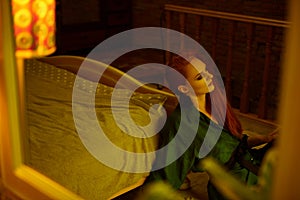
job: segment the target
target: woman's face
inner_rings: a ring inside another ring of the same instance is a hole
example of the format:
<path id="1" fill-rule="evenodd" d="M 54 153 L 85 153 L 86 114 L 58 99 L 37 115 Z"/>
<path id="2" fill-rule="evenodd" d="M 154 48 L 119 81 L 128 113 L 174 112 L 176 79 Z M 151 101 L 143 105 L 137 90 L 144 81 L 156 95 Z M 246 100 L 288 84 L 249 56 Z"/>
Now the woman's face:
<path id="1" fill-rule="evenodd" d="M 207 71 L 206 66 L 207 65 L 200 60 L 195 58 L 186 66 L 186 77 L 187 81 L 188 81 L 193 89 L 196 96 L 198 96 L 206 94 L 212 92 L 214 89 L 214 85 L 212 79 L 213 79 L 213 75 Z M 189 90 L 187 86 L 186 88 L 188 91 L 184 92 L 185 94 L 189 96 L 193 94 Z"/>

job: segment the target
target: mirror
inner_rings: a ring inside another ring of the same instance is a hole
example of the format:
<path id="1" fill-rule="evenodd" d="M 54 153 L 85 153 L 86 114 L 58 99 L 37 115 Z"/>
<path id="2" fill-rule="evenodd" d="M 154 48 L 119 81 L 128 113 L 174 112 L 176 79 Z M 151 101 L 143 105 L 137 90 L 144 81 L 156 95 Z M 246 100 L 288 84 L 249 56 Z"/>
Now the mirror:
<path id="1" fill-rule="evenodd" d="M 85 197 L 77 195 L 78 191 L 75 189 L 63 187 L 60 181 L 56 181 L 52 174 L 39 173 L 45 169 L 34 167 L 32 167 L 35 163 L 30 163 L 28 154 L 24 154 L 23 148 L 29 148 L 30 144 L 22 143 L 23 137 L 27 137 L 23 129 L 27 122 L 23 122 L 24 116 L 24 104 L 20 104 L 19 99 L 24 93 L 22 81 L 27 72 L 23 70 L 23 60 L 15 60 L 13 38 L 10 27 L 12 27 L 11 22 L 11 17 L 9 12 L 10 8 L 8 0 L 2 0 L 0 3 L 1 7 L 0 28 L 1 48 L 0 60 L 1 70 L 0 75 L 1 99 L 1 118 L 0 122 L 1 132 L 0 136 L 1 162 L 1 178 L 7 188 L 9 188 L 25 199 L 81 199 Z M 284 151 L 282 151 L 282 154 L 284 158 Z M 32 61 L 26 61 L 25 64 L 27 63 Z M 285 115 L 288 115 L 287 110 Z M 291 150 L 290 152 L 295 152 Z"/>

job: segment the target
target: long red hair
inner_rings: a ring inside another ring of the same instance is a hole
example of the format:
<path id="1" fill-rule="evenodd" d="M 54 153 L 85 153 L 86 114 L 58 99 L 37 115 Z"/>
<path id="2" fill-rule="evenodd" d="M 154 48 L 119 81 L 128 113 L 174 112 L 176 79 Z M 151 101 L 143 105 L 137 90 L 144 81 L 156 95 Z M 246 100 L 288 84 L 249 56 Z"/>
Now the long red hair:
<path id="1" fill-rule="evenodd" d="M 214 83 L 215 87 L 214 91 L 206 95 L 206 111 L 219 123 L 224 123 L 224 127 L 233 135 L 241 140 L 242 132 L 242 127 L 240 122 L 234 113 L 231 106 L 228 102 L 226 98 L 226 94 L 222 91 L 220 87 L 220 83 L 218 83 L 214 78 Z M 171 67 L 181 73 L 186 78 L 186 72 L 189 61 L 188 61 L 180 56 L 174 54 L 168 62 L 168 66 Z M 174 77 L 173 73 L 171 78 L 167 72 L 166 74 L 166 78 L 170 88 L 172 91 L 179 95 L 181 95 L 177 88 L 178 86 L 183 84 L 182 79 Z M 194 56 L 203 61 L 207 66 L 213 64 L 203 57 L 199 58 L 199 56 Z M 220 108 L 224 105 L 224 101 L 226 101 L 226 110 L 225 121 L 223 121 L 225 115 L 221 113 L 224 109 Z M 212 73 L 215 77 L 216 74 L 212 68 L 208 68 L 212 70 L 208 72 Z M 213 105 L 216 112 L 212 112 L 212 105 Z"/>

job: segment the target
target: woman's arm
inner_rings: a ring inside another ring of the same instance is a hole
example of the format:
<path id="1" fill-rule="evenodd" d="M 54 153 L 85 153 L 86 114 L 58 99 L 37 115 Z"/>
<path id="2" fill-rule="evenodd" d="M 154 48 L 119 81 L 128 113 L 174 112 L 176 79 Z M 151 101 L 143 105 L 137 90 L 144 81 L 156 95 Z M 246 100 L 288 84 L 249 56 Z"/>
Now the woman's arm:
<path id="1" fill-rule="evenodd" d="M 258 134 L 254 134 L 249 136 L 247 142 L 247 144 L 249 148 L 257 146 L 274 141 L 277 137 L 278 135 L 278 131 L 273 131 L 275 132 L 272 132 L 266 135 Z"/>

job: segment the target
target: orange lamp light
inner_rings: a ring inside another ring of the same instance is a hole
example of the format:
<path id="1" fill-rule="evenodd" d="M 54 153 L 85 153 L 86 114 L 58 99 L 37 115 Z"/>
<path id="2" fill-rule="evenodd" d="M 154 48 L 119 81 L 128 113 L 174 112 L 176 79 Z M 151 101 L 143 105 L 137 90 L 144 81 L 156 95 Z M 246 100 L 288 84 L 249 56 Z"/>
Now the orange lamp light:
<path id="1" fill-rule="evenodd" d="M 14 22 L 14 30 L 16 45 L 16 57 L 21 58 L 27 58 L 44 56 L 48 55 L 52 53 L 56 50 L 55 41 L 55 0 L 12 0 L 12 11 Z"/>

